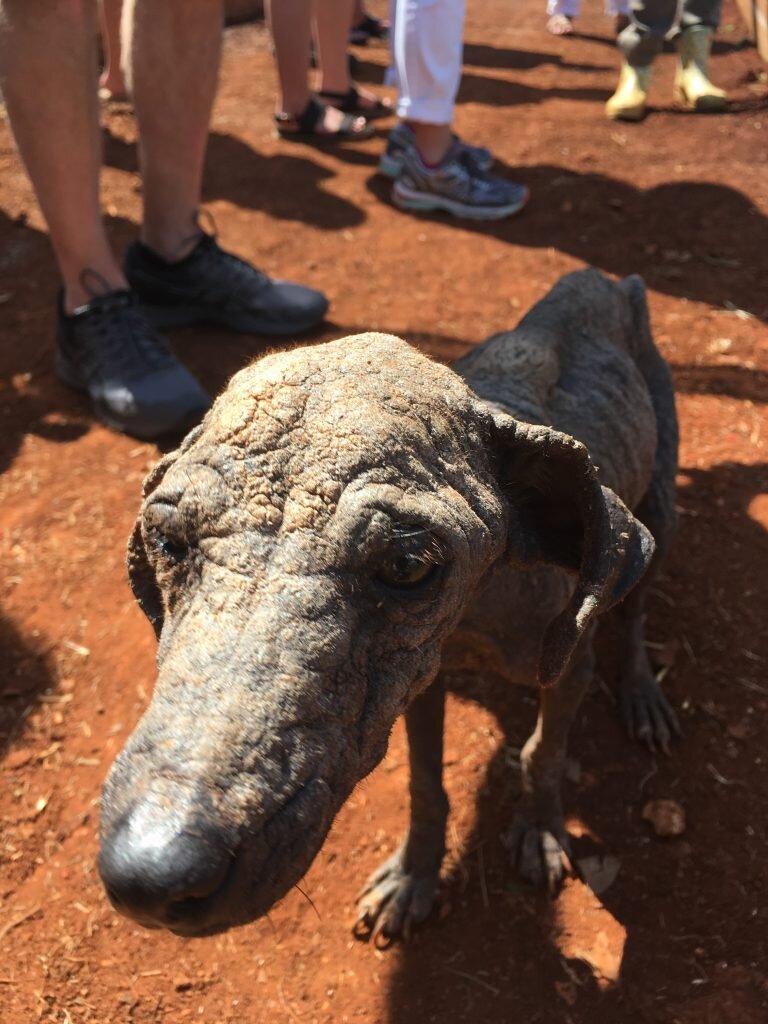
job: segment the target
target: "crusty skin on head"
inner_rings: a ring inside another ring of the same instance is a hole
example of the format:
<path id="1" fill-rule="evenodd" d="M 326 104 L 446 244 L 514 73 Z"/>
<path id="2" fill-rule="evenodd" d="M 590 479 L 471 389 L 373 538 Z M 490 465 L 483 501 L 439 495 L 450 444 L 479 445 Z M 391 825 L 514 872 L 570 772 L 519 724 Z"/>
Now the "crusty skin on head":
<path id="1" fill-rule="evenodd" d="M 441 784 L 442 687 L 435 683 L 443 651 L 482 622 L 487 650 L 505 663 L 510 681 L 551 686 L 545 705 L 571 707 L 561 693 L 577 675 L 595 616 L 625 596 L 642 574 L 654 550 L 650 534 L 626 507 L 642 501 L 654 476 L 657 418 L 630 334 L 639 330 L 630 287 L 589 272 L 568 278 L 508 336 L 496 336 L 450 371 L 393 336 L 372 333 L 265 357 L 237 374 L 197 430 L 150 474 L 128 557 L 134 593 L 159 634 L 158 678 L 152 703 L 109 774 L 102 803 L 102 875 L 115 905 L 141 922 L 189 935 L 208 934 L 252 919 L 268 910 L 305 872 L 352 787 L 382 759 L 394 719 L 405 710 L 412 752 L 412 824 L 404 849 L 368 888 L 361 905 L 361 923 L 393 937 L 426 915 L 434 897 L 447 809 Z M 520 844 L 546 827 L 557 831 L 560 746 L 552 752 L 534 738 L 529 754 L 531 785 Z M 520 857 L 522 871 L 534 876 L 542 859 Z M 594 444 L 599 472 L 578 437 Z M 565 331 L 554 307 L 565 312 Z"/>

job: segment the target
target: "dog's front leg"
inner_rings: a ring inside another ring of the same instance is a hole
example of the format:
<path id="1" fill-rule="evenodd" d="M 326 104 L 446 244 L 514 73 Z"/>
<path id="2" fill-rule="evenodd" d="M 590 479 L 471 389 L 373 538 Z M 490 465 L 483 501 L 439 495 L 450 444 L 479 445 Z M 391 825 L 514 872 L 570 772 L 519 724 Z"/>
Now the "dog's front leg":
<path id="1" fill-rule="evenodd" d="M 448 812 L 448 801 L 442 783 L 443 735 L 445 693 L 439 679 L 412 702 L 405 714 L 409 747 L 411 808 L 408 834 L 400 849 L 370 876 L 358 897 L 358 917 L 355 930 L 360 935 L 372 935 L 374 940 L 388 942 L 399 936 L 407 938 L 413 925 L 424 921 L 433 906 L 437 890 L 440 868 L 445 850 L 445 831 Z"/>
<path id="2" fill-rule="evenodd" d="M 568 734 L 574 717 L 593 674 L 594 661 L 590 631 L 575 654 L 570 666 L 553 687 L 541 691 L 540 709 L 536 726 L 521 753 L 522 797 L 511 827 L 503 840 L 522 876 L 534 884 L 546 883 L 552 892 L 564 874 L 570 871 L 570 844 L 563 818 L 561 799 L 561 788 L 566 756 Z"/>

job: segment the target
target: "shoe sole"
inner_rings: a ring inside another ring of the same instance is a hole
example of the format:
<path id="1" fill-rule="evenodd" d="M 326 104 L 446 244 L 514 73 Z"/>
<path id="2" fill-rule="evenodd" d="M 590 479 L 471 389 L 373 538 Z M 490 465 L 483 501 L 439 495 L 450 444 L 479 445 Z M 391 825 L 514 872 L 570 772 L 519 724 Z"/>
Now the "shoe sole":
<path id="1" fill-rule="evenodd" d="M 226 328 L 239 333 L 265 335 L 279 337 L 290 337 L 307 331 L 321 323 L 327 311 L 327 304 L 323 312 L 289 323 L 271 323 L 247 315 L 225 314 L 216 314 L 211 312 L 210 307 L 170 306 L 149 305 L 142 302 L 142 308 L 150 321 L 156 328 L 165 329 L 207 325 Z"/>
<path id="2" fill-rule="evenodd" d="M 727 107 L 727 98 L 710 95 L 706 95 L 700 96 L 691 101 L 682 87 L 676 86 L 674 92 L 674 97 L 675 101 L 690 111 L 701 113 L 714 113 L 723 112 Z"/>
<path id="3" fill-rule="evenodd" d="M 613 121 L 622 121 L 636 123 L 644 120 L 647 114 L 647 107 L 643 106 L 624 108 L 613 110 L 606 107 L 606 117 Z"/>
<path id="4" fill-rule="evenodd" d="M 94 411 L 99 421 L 113 431 L 142 440 L 151 440 L 168 436 L 183 436 L 199 423 L 207 409 L 193 410 L 183 416 L 172 425 L 161 424 L 137 426 L 117 419 L 103 402 L 90 396 L 87 386 L 78 370 L 57 350 L 54 364 L 55 372 L 60 381 L 72 390 L 90 397 Z"/>
<path id="5" fill-rule="evenodd" d="M 527 204 L 530 194 L 527 188 L 516 202 L 494 207 L 471 206 L 439 195 L 411 190 L 398 180 L 393 188 L 392 197 L 395 205 L 404 210 L 411 211 L 443 211 L 462 218 L 478 220 L 501 220 L 517 213 Z"/>

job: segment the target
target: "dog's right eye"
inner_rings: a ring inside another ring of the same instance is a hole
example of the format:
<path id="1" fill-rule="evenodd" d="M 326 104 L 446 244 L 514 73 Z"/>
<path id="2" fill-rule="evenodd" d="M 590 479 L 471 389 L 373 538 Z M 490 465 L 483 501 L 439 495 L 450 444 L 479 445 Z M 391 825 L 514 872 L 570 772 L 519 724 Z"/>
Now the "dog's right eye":
<path id="1" fill-rule="evenodd" d="M 145 508 L 144 521 L 148 537 L 160 558 L 168 562 L 179 563 L 188 557 L 190 550 L 177 505 L 161 501 L 153 501 Z"/>
<path id="2" fill-rule="evenodd" d="M 182 542 L 161 534 L 158 538 L 158 546 L 160 553 L 163 557 L 175 562 L 183 561 L 189 555 L 189 549 L 187 545 Z"/>

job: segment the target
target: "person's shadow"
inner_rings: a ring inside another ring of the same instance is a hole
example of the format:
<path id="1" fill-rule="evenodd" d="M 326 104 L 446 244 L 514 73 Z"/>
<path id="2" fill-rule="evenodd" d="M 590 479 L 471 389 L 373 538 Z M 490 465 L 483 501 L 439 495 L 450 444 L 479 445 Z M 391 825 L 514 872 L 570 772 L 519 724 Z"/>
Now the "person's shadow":
<path id="1" fill-rule="evenodd" d="M 301 147 L 297 147 L 296 154 L 281 152 L 267 157 L 233 135 L 213 131 L 209 134 L 202 198 L 204 202 L 223 198 L 245 209 L 265 211 L 272 218 L 304 224 L 324 230 L 340 230 L 359 226 L 366 218 L 366 212 L 348 199 L 333 193 L 323 187 L 323 183 L 336 177 L 333 171 L 301 154 Z M 107 165 L 132 173 L 139 171 L 136 145 L 111 132 L 107 126 L 104 132 L 104 160 Z M 367 155 L 365 162 L 375 163 L 375 158 Z"/>
<path id="2" fill-rule="evenodd" d="M 534 891 L 517 879 L 499 837 L 510 823 L 520 782 L 514 755 L 534 725 L 536 691 L 511 691 L 494 677 L 465 677 L 461 697 L 479 703 L 496 717 L 503 734 L 478 789 L 475 824 L 461 841 L 449 827 L 449 865 L 437 912 L 395 953 L 386 1019 L 394 1024 L 525 1021 L 540 1024 L 662 1024 L 695 1018 L 679 1012 L 705 990 L 692 988 L 738 950 L 754 951 L 764 946 L 762 923 L 734 909 L 753 906 L 749 894 L 761 890 L 765 876 L 758 842 L 743 839 L 745 825 L 756 822 L 749 784 L 754 771 L 750 751 L 763 753 L 764 715 L 749 715 L 748 706 L 765 706 L 763 668 L 768 655 L 763 619 L 768 602 L 768 509 L 758 519 L 752 503 L 768 490 L 768 464 L 723 463 L 708 470 L 682 468 L 679 492 L 682 520 L 677 542 L 649 602 L 648 638 L 671 666 L 664 685 L 681 716 L 685 735 L 668 758 L 651 756 L 625 738 L 607 685 L 595 686 L 583 704 L 571 736 L 570 754 L 579 769 L 563 789 L 567 821 L 580 823 L 574 857 L 607 853 L 619 860 L 619 877 L 600 898 L 605 916 L 594 923 L 585 904 L 568 919 L 568 904 Z M 682 838 L 658 841 L 640 814 L 647 800 L 672 796 L 688 810 L 688 827 Z M 600 985 L 588 966 L 589 956 L 608 942 L 599 922 L 611 921 L 625 935 L 619 985 Z M 449 789 L 463 784 L 461 760 L 486 738 L 469 733 L 464 720 L 451 739 L 457 767 L 448 766 Z M 582 946 L 584 956 L 564 956 L 556 937 L 564 925 Z M 610 625 L 597 663 L 605 679 L 610 656 Z M 749 730 L 750 748 L 729 737 L 725 724 Z M 743 1024 L 754 1024 L 763 1019 L 757 1009 Z M 472 812 L 461 806 L 460 819 L 473 821 Z"/>
<path id="3" fill-rule="evenodd" d="M 53 370 L 56 295 L 59 281 L 48 239 L 43 233 L 29 227 L 24 219 L 11 219 L 0 209 L 0 335 L 4 341 L 0 349 L 0 473 L 12 463 L 25 437 L 30 434 L 60 443 L 72 442 L 89 430 L 89 422 L 80 416 L 77 399 L 56 380 Z M 40 295 L 48 296 L 41 304 Z"/>
<path id="4" fill-rule="evenodd" d="M 29 641 L 22 639 L 15 627 L 4 615 L 0 618 L 0 763 L 12 748 L 22 729 L 27 715 L 36 704 L 41 694 L 55 685 L 55 677 L 49 662 L 49 655 L 46 650 L 35 648 Z M 12 581 L 6 578 L 3 585 L 12 585 Z"/>
<path id="5" fill-rule="evenodd" d="M 446 214 L 417 214 L 425 219 L 437 219 L 459 231 L 479 232 L 517 246 L 558 249 L 600 269 L 619 276 L 640 273 L 651 289 L 718 307 L 736 307 L 764 320 L 768 318 L 768 295 L 764 279 L 768 266 L 768 219 L 746 195 L 726 185 L 692 181 L 670 182 L 646 190 L 605 174 L 580 172 L 550 164 L 513 168 L 497 166 L 498 174 L 529 185 L 533 199 L 518 217 L 493 223 L 455 219 Z M 373 175 L 367 186 L 383 202 L 391 202 L 389 183 Z"/>

